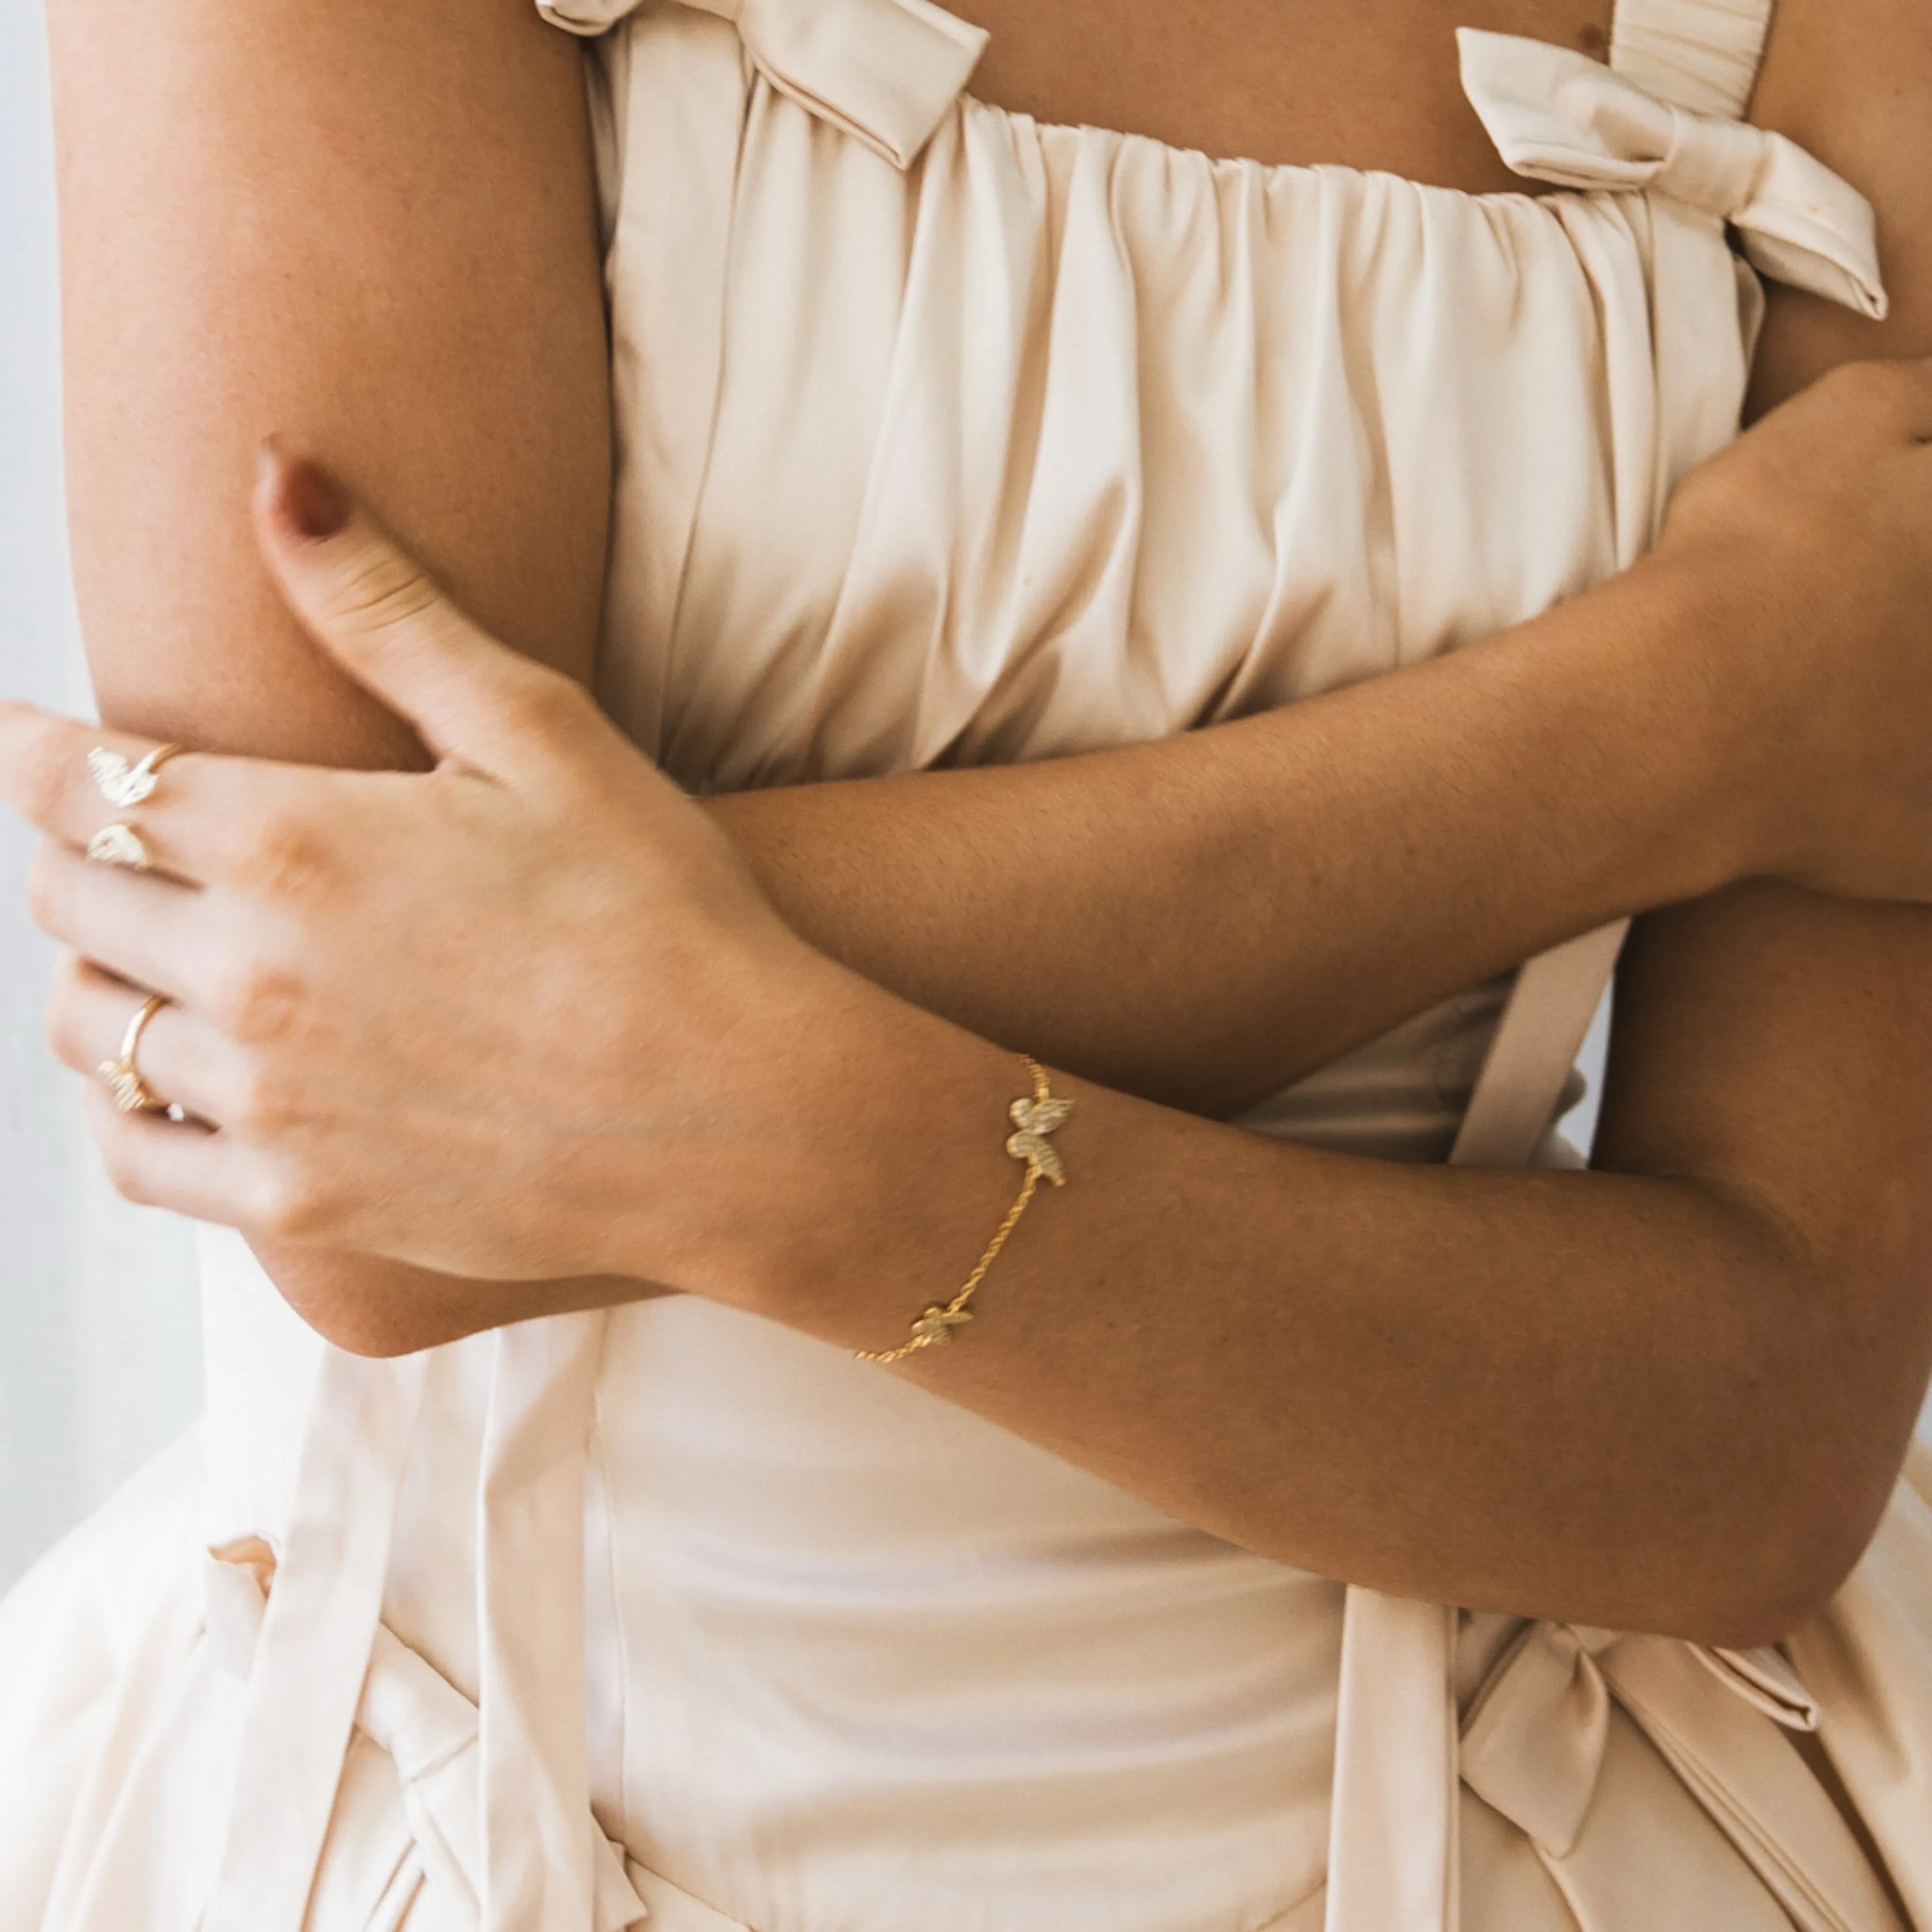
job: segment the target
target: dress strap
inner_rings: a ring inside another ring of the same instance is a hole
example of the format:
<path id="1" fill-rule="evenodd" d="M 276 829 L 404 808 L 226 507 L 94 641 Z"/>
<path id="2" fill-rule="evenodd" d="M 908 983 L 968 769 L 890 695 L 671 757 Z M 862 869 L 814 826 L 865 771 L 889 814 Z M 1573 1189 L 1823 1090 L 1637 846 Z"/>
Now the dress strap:
<path id="1" fill-rule="evenodd" d="M 1531 960 L 1520 969 L 1450 1156 L 1455 1164 L 1490 1167 L 1514 1167 L 1530 1162 L 1549 1128 L 1627 934 L 1629 921 L 1623 919 L 1559 945 Z"/>
<path id="2" fill-rule="evenodd" d="M 776 90 L 903 170 L 911 166 L 952 107 L 980 56 L 989 36 L 927 0 L 685 0 L 685 4 L 735 24 L 752 65 Z M 579 34 L 600 34 L 636 8 L 639 0 L 538 0 L 541 11 L 555 25 Z"/>
<path id="3" fill-rule="evenodd" d="M 1742 119 L 1754 91 L 1774 0 L 1616 0 L 1609 62 L 1612 68 L 1654 98 L 1696 113 Z"/>
<path id="4" fill-rule="evenodd" d="M 233 1792 L 202 1932 L 299 1932 L 328 1828 L 378 1624 L 401 1486 L 425 1390 L 425 1358 L 368 1360 L 331 1348 L 323 1352 L 305 1425 L 290 1516 L 277 1557 L 277 1581 L 250 1661 L 240 1720 Z"/>
<path id="5" fill-rule="evenodd" d="M 587 1449 L 608 1313 L 601 1309 L 515 1324 L 496 1330 L 478 1491 L 477 1568 L 482 1881 L 478 1932 L 594 1932 L 598 1924 L 598 1833 L 591 1814 L 585 1725 L 584 1522 Z"/>
<path id="6" fill-rule="evenodd" d="M 1463 88 L 1509 167 L 1526 178 L 1582 190 L 1656 193 L 1731 225 L 1750 262 L 1768 277 L 1811 292 L 1875 320 L 1886 313 L 1871 206 L 1856 190 L 1788 138 L 1722 114 L 1682 106 L 1584 55 L 1543 40 L 1463 28 L 1459 33 Z"/>

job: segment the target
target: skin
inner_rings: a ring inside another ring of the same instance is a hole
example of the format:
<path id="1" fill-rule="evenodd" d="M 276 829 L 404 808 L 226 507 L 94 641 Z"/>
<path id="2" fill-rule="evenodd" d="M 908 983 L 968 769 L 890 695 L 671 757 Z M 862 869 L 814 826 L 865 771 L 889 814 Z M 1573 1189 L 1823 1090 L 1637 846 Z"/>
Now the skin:
<path id="1" fill-rule="evenodd" d="M 855 1347 L 892 1335 L 909 1280 L 934 1279 L 1012 1174 L 987 1130 L 1015 1076 L 1011 1057 L 836 966 L 782 922 L 708 815 L 638 759 L 575 684 L 490 640 L 366 518 L 335 532 L 346 504 L 311 471 L 271 459 L 257 499 L 258 535 L 281 590 L 326 656 L 416 727 L 439 761 L 428 775 L 334 771 L 187 753 L 138 812 L 157 869 L 138 874 L 88 863 L 74 848 L 104 814 L 84 760 L 95 730 L 14 707 L 0 723 L 0 769 L 38 775 L 23 801 L 55 836 L 35 874 L 38 916 L 89 962 L 56 1016 L 61 1050 L 78 1067 L 96 1064 L 140 988 L 168 996 L 142 1044 L 145 1072 L 207 1126 L 118 1114 L 88 1090 L 110 1168 L 128 1194 L 298 1244 L 374 1252 L 472 1280 L 443 1300 L 338 1290 L 313 1318 L 350 1346 L 411 1348 L 505 1320 L 623 1297 L 625 1278 L 668 1282 Z M 1844 1460 L 1821 1457 L 1763 1402 L 1766 1377 L 1832 1402 L 1841 1364 L 1909 1418 L 1926 1342 L 1910 1326 L 1917 1190 L 1888 1204 L 1846 1144 L 1814 1214 L 1786 1215 L 1751 1196 L 1748 1161 L 1586 1175 L 1407 1169 L 1279 1144 L 1073 1081 L 1066 1151 L 1088 1179 L 1002 1258 L 1003 1315 L 980 1346 L 902 1369 L 1220 1533 L 1300 1565 L 1435 1594 L 1474 1580 L 1476 1602 L 1748 1643 L 1774 1634 L 1868 1532 L 1846 1506 Z M 1766 461 L 1830 449 L 1833 395 L 1774 418 L 1685 494 L 1692 548 L 1721 561 Z M 1904 460 L 1888 480 L 1909 524 L 1932 506 L 1932 369 L 1886 375 L 1898 410 L 1877 447 Z M 1900 1298 L 1850 1343 L 1825 1264 Z M 1864 1068 L 1868 1107 L 1898 1101 L 1888 1054 Z M 1888 1042 L 1926 1024 L 1910 997 L 1880 1016 Z M 1677 1461 L 1687 1432 L 1716 1436 L 1707 1465 Z M 1669 1066 L 1696 1043 L 1665 1040 L 1652 1049 Z M 1827 1114 L 1814 1154 L 1841 1143 Z M 523 1270 L 575 1276 L 532 1289 Z"/>
<path id="2" fill-rule="evenodd" d="M 1045 1203 L 1002 1261 L 1004 1323 L 982 1322 L 970 1348 L 914 1359 L 903 1371 L 1191 1519 L 1292 1562 L 1418 1594 L 1630 1626 L 1746 1640 L 1788 1624 L 1831 1586 L 1862 1542 L 1896 1465 L 1929 1343 L 1912 1179 L 1928 1151 L 1911 1071 L 1929 1051 L 1910 994 L 1923 975 L 1924 916 L 1750 886 L 1679 915 L 1646 937 L 1621 1018 L 1606 1123 L 1608 1166 L 1592 1177 L 1487 1175 L 1392 1170 L 1274 1146 L 1069 1081 L 1081 1186 Z M 260 571 L 209 545 L 213 484 L 276 407 L 352 475 L 387 477 L 392 444 L 433 448 L 450 418 L 434 417 L 409 378 L 450 355 L 451 302 L 483 279 L 463 272 L 482 218 L 427 151 L 500 110 L 548 152 L 581 154 L 576 110 L 556 91 L 521 106 L 495 94 L 538 45 L 508 9 L 429 9 L 400 26 L 370 9 L 265 9 L 260 35 L 183 0 L 133 26 L 91 28 L 88 0 L 58 16 L 84 613 L 103 667 L 104 713 L 117 723 L 166 731 L 199 675 L 194 737 L 205 745 L 372 766 L 403 761 L 395 726 L 275 614 Z M 722 1090 L 746 1102 L 756 1142 L 836 1101 L 817 1144 L 838 1156 L 829 1191 L 823 1165 L 752 1164 L 764 1183 L 756 1203 L 721 1196 L 716 1160 L 676 1170 L 689 1183 L 683 1204 L 612 1214 L 689 1132 L 605 1138 L 622 1144 L 568 1228 L 457 1252 L 455 1226 L 351 1225 L 350 1203 L 285 1175 L 254 1231 L 279 1285 L 351 1346 L 392 1348 L 544 1308 L 629 1293 L 620 1276 L 676 1282 L 855 1346 L 902 1333 L 907 1280 L 944 1282 L 982 1244 L 1012 1171 L 985 1129 L 1017 1088 L 1010 1059 L 760 926 L 787 964 L 760 996 L 788 986 L 822 1024 L 745 1032 L 760 1050 Z M 458 331 L 461 377 L 433 392 L 481 435 L 536 452 L 547 493 L 452 461 L 442 522 L 406 506 L 412 544 L 492 628 L 521 645 L 546 608 L 526 566 L 596 481 L 572 466 L 572 427 L 599 418 L 596 371 L 506 312 L 501 328 Z M 43 921 L 128 977 L 150 984 L 169 962 L 116 956 L 133 902 L 110 896 L 137 884 L 85 874 L 57 853 L 43 868 Z M 512 170 L 487 209 L 506 262 L 582 292 L 582 236 Z M 366 960 L 374 928 L 331 915 L 305 924 L 296 884 L 318 868 L 274 866 L 218 959 L 202 932 L 195 971 L 264 958 L 262 934 L 349 934 Z M 577 1279 L 495 1296 L 398 1269 L 290 1250 L 359 1246 L 433 1269 L 542 1266 Z M 1696 635 L 1713 612 L 1675 578 L 1648 617 L 1617 603 L 1606 629 L 1626 639 Z M 1552 721 L 1522 695 L 1536 658 L 1466 653 L 1506 736 L 1518 720 Z M 1479 878 L 1546 804 L 1518 782 L 1449 875 Z M 458 22 L 464 56 L 426 130 L 409 34 Z M 1882 839 L 1830 843 L 1828 852 L 1771 836 L 1740 848 L 1795 876 L 1869 861 Z M 347 233 L 378 245 L 356 285 L 380 290 L 381 357 L 350 357 L 370 322 L 338 303 Z M 1652 835 L 1597 855 L 1618 905 L 1676 896 L 1640 859 Z M 161 1192 L 138 1169 L 170 1132 L 152 1124 L 100 1123 L 130 1191 Z M 79 979 L 56 1020 L 111 1052 L 104 988 Z M 202 131 L 200 171 L 160 165 L 140 146 L 185 115 Z M 1730 613 L 1766 635 L 1779 634 L 1755 574 L 1704 572 L 1736 598 Z M 1374 734 L 1372 712 L 1299 741 L 1339 769 Z M 242 255 L 206 243 L 223 213 L 246 214 L 275 247 Z M 354 423 L 314 428 L 345 365 L 367 371 Z M 17 753 L 36 811 L 58 812 L 42 737 Z M 214 980 L 189 980 L 176 961 L 188 1011 L 224 1030 Z M 1368 854 L 1360 872 L 1384 887 L 1415 877 L 1408 854 Z M 1310 930 L 1328 931 L 1348 895 L 1307 890 Z M 206 466 L 200 494 L 155 487 L 178 461 Z M 894 1096 L 894 1117 L 866 1138 L 861 1096 Z M 1142 988 L 1114 1009 L 1124 1036 L 1145 1018 Z M 1439 907 L 1417 910 L 1411 950 L 1428 952 Z M 965 950 L 942 920 L 922 926 L 934 954 Z M 1762 562 L 1773 530 L 1718 548 Z M 1824 608 L 1852 620 L 1862 596 L 1849 580 Z M 522 1198 L 554 1149 L 526 1143 Z M 365 1121 L 358 1142 L 394 1158 L 392 1132 Z M 536 368 L 556 389 L 532 405 L 518 385 Z M 717 1091 L 725 1070 L 687 1069 L 692 1092 Z M 123 229 L 136 220 L 153 255 L 129 261 Z M 731 826 L 768 884 L 755 832 Z M 358 140 L 332 137 L 352 98 Z M 881 824 L 894 822 L 892 787 L 875 790 Z M 1846 411 L 1880 412 L 1872 385 Z"/>

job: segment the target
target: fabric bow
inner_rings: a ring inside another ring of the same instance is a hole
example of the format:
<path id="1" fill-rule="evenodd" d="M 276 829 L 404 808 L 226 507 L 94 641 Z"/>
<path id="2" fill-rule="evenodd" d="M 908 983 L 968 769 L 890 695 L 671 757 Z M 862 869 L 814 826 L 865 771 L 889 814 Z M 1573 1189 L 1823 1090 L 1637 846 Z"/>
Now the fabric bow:
<path id="1" fill-rule="evenodd" d="M 686 4 L 734 23 L 754 66 L 776 89 L 904 170 L 915 161 L 961 92 L 989 36 L 926 0 L 685 0 Z M 638 0 L 541 0 L 544 16 L 568 32 L 601 34 L 635 8 Z"/>
<path id="2" fill-rule="evenodd" d="M 443 1906 L 466 1928 L 481 1928 L 486 1892 L 478 1722 L 477 1708 L 421 1657 L 379 1623 L 356 1715 L 356 1727 L 388 1756 L 420 1865 Z M 207 1633 L 216 1660 L 229 1675 L 245 1682 L 251 1673 L 277 1564 L 272 1550 L 260 1538 L 248 1538 L 212 1550 L 204 1566 Z M 623 1932 L 647 1914 L 626 1874 L 623 1857 L 586 1813 L 584 1825 L 593 1869 L 594 1902 L 587 1932 Z M 345 1781 L 357 1776 L 351 1762 L 344 1769 Z"/>
<path id="3" fill-rule="evenodd" d="M 1556 1858 L 1572 1852 L 1597 1789 L 1607 1740 L 1611 1693 L 1606 1672 L 1619 1676 L 1618 1654 L 1627 1661 L 1668 1640 L 1538 1621 L 1527 1625 L 1495 1668 L 1464 1722 L 1460 1766 L 1464 1782 Z M 1774 1651 L 1734 1652 L 1676 1644 L 1673 1657 L 1694 1658 L 1717 1683 L 1786 1729 L 1810 1732 L 1817 1726 L 1816 1706 L 1790 1666 Z"/>
<path id="4" fill-rule="evenodd" d="M 1888 309 L 1877 258 L 1874 219 L 1868 202 L 1844 180 L 1785 136 L 1735 120 L 1694 112 L 1651 96 L 1610 68 L 1578 52 L 1533 39 L 1466 28 L 1458 32 L 1463 88 L 1505 163 L 1518 174 L 1568 188 L 1655 191 L 1729 221 L 1738 232 L 1747 258 L 1766 275 L 1879 320 Z"/>
<path id="5" fill-rule="evenodd" d="M 1555 1856 L 1565 1856 L 1573 1848 L 1596 1788 L 1607 1737 L 1610 1696 L 1594 1653 L 1606 1647 L 1604 1633 L 1536 1622 L 1527 1626 L 1500 1663 L 1472 1711 L 1462 1734 L 1461 1774 L 1470 1787 Z"/>
<path id="6" fill-rule="evenodd" d="M 1459 1768 L 1469 1789 L 1528 1835 L 1573 1904 L 1586 1907 L 1597 1893 L 1621 1900 L 1654 1838 L 1655 1821 L 1630 1791 L 1599 1792 L 1609 1772 L 1612 1702 L 1624 1709 L 1696 1802 L 1730 1840 L 1796 1923 L 1816 1932 L 1858 1932 L 1898 1924 L 1872 1870 L 1828 1798 L 1794 1752 L 1777 1747 L 1758 1722 L 1767 1717 L 1786 1731 L 1815 1732 L 1820 1720 L 1817 1702 L 1778 1651 L 1720 1651 L 1662 1636 L 1537 1622 L 1526 1625 L 1492 1672 L 1463 1722 Z"/>

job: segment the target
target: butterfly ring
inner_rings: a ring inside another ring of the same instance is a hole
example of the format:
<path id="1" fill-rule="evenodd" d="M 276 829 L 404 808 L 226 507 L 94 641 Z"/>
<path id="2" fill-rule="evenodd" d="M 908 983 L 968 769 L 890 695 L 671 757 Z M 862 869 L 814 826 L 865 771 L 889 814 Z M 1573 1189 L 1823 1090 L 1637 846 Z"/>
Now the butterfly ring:
<path id="1" fill-rule="evenodd" d="M 178 743 L 158 746 L 131 766 L 123 754 L 104 747 L 95 747 L 87 754 L 87 766 L 102 796 L 110 805 L 124 810 L 143 803 L 154 791 L 161 766 L 184 748 Z"/>

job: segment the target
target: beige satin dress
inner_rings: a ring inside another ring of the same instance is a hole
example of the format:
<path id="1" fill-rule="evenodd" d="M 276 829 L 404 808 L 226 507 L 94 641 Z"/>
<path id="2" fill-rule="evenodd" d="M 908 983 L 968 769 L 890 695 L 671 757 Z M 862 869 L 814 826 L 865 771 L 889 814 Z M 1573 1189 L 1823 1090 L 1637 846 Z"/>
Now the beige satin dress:
<path id="1" fill-rule="evenodd" d="M 0 1932 L 616 1932 L 646 1915 L 655 1932 L 1892 1932 L 1898 1920 L 1783 1731 L 1820 1724 L 1927 1926 L 1932 1878 L 1910 1856 L 1932 1786 L 1932 1513 L 1907 1489 L 1847 1599 L 1863 1607 L 1800 1645 L 1744 1656 L 1383 1599 L 1234 1549 L 899 1380 L 773 1324 L 689 1299 L 526 1325 L 392 1364 L 337 1354 L 298 1324 L 234 1236 L 205 1235 L 208 1406 L 201 1427 L 43 1563 L 0 1610 Z M 1624 0 L 1608 64 L 1530 40 L 1463 34 L 1465 88 L 1526 191 L 1476 196 L 1338 167 L 1262 166 L 1008 113 L 963 92 L 983 37 L 926 0 L 556 0 L 552 17 L 591 39 L 621 453 L 602 697 L 640 746 L 691 787 L 722 788 L 1052 754 L 1159 735 L 1330 690 L 1507 627 L 1633 562 L 1652 540 L 1673 484 L 1735 433 L 1766 273 L 1873 314 L 1882 305 L 1867 205 L 1807 154 L 1744 122 L 1770 0 Z M 1450 1000 L 1256 1111 L 1249 1125 L 1370 1156 L 1500 1160 L 1562 1157 L 1546 1132 L 1615 934 L 1531 968 L 1467 1124 L 1509 984 Z"/>

